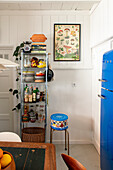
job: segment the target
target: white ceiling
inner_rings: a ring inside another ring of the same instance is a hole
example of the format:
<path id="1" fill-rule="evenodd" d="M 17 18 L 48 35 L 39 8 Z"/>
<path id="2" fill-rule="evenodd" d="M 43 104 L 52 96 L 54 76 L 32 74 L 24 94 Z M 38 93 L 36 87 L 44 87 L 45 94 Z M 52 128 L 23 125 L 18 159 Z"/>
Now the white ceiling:
<path id="1" fill-rule="evenodd" d="M 2 1 L 0 0 L 0 10 L 91 10 L 92 6 L 93 8 L 95 4 L 96 5 L 101 1 L 99 0 L 86 0 L 88 1 L 83 0 L 67 1 L 61 0 L 63 1 L 32 1 L 32 2 L 28 0 L 27 2 L 27 0 L 23 1 L 4 1 L 6 0 Z"/>

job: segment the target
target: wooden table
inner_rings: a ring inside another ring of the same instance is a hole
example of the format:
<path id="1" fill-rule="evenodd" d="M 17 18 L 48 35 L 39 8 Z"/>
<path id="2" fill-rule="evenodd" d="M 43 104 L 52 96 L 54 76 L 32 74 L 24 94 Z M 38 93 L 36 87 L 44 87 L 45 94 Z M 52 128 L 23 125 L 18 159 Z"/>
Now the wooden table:
<path id="1" fill-rule="evenodd" d="M 45 157 L 44 170 L 56 170 L 56 159 L 55 150 L 55 146 L 53 144 L 45 143 L 40 143 L 24 142 L 0 142 L 0 147 L 9 147 L 24 148 L 44 148 L 45 150 Z"/>

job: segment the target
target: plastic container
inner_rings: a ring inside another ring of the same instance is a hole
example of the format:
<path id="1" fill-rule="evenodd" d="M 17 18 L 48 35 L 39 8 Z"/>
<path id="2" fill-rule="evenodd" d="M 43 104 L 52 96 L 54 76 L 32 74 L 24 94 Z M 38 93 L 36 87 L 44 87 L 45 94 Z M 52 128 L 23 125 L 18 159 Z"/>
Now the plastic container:
<path id="1" fill-rule="evenodd" d="M 33 37 L 29 38 L 34 42 L 44 42 L 48 39 L 47 38 L 44 34 L 35 34 L 31 36 Z"/>
<path id="2" fill-rule="evenodd" d="M 28 82 L 34 82 L 34 71 L 23 71 L 23 81 Z"/>

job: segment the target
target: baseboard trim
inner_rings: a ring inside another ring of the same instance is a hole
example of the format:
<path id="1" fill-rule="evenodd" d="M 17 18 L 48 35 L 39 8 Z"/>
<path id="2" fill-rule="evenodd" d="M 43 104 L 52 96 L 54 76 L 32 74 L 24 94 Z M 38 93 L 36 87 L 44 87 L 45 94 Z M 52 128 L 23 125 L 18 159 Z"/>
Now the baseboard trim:
<path id="1" fill-rule="evenodd" d="M 69 144 L 93 144 L 93 142 L 89 140 L 90 141 L 86 140 L 71 140 L 70 139 Z M 55 144 L 65 144 L 65 141 L 63 140 L 53 140 L 52 143 Z M 51 142 L 49 141 L 51 140 L 47 140 L 47 143 Z"/>
<path id="2" fill-rule="evenodd" d="M 93 143 L 99 155 L 100 155 L 100 144 L 95 140 L 93 140 Z"/>

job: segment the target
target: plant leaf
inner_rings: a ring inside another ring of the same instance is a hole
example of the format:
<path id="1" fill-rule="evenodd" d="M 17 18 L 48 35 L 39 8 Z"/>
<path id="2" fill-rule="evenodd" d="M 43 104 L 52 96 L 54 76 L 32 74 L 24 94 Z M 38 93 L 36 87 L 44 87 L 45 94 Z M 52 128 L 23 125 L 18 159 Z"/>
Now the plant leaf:
<path id="1" fill-rule="evenodd" d="M 14 90 L 13 92 L 13 96 L 14 95 L 18 93 L 18 90 Z"/>
<path id="2" fill-rule="evenodd" d="M 10 88 L 9 91 L 12 92 L 14 90 Z"/>
<path id="3" fill-rule="evenodd" d="M 13 52 L 13 56 L 15 56 L 16 50 Z"/>
<path id="4" fill-rule="evenodd" d="M 16 110 L 16 108 L 13 108 L 12 111 Z"/>
<path id="5" fill-rule="evenodd" d="M 13 54 L 13 56 L 18 56 L 18 52 L 15 50 Z"/>
<path id="6" fill-rule="evenodd" d="M 18 93 L 17 95 L 16 93 L 16 98 L 19 99 Z"/>
<path id="7" fill-rule="evenodd" d="M 16 78 L 16 81 L 19 81 L 19 78 Z"/>
<path id="8" fill-rule="evenodd" d="M 21 104 L 19 102 L 18 105 L 15 107 L 19 110 L 21 108 Z"/>
<path id="9" fill-rule="evenodd" d="M 21 42 L 20 47 L 24 47 L 24 43 L 22 43 Z"/>
<path id="10" fill-rule="evenodd" d="M 18 52 L 20 48 L 20 46 L 17 46 L 16 48 L 16 52 Z"/>

